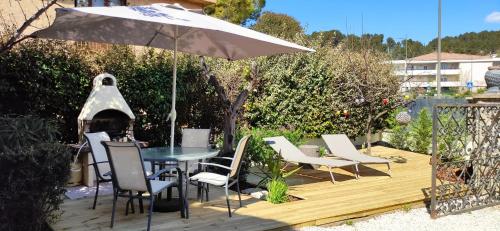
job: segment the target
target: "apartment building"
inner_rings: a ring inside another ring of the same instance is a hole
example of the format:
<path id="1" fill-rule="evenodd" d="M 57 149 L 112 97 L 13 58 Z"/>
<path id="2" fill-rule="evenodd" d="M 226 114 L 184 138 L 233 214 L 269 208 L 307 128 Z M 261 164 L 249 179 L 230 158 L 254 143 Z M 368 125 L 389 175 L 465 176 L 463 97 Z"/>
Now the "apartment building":
<path id="1" fill-rule="evenodd" d="M 494 55 L 484 56 L 464 54 L 441 52 L 441 86 L 443 91 L 454 89 L 461 90 L 470 88 L 473 91 L 486 87 L 484 76 L 489 66 L 496 66 L 500 65 L 500 59 Z M 395 74 L 403 79 L 410 79 L 406 82 L 402 85 L 403 91 L 413 88 L 423 88 L 430 89 L 436 87 L 437 63 L 437 55 L 434 51 L 433 53 L 423 55 L 406 60 L 395 60 L 391 61 L 395 68 Z"/>

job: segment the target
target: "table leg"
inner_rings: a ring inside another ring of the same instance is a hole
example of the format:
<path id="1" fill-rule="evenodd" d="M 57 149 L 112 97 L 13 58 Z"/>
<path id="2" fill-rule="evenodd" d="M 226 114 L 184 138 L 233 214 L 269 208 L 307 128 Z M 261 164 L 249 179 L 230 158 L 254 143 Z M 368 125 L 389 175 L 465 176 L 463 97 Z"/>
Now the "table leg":
<path id="1" fill-rule="evenodd" d="M 197 181 L 197 200 L 199 201 L 201 200 L 202 192 L 201 188 L 202 186 L 201 182 Z M 198 164 L 198 173 L 202 172 L 201 171 L 201 166 L 202 165 Z M 202 161 L 202 159 L 200 159 L 199 158 L 198 163 L 201 163 Z"/>
<path id="2" fill-rule="evenodd" d="M 160 162 L 159 165 L 159 171 L 163 170 L 165 168 L 165 164 Z M 161 192 L 157 194 L 157 200 L 161 200 L 162 198 L 162 194 Z M 165 180 L 165 177 L 164 176 L 160 176 L 159 179 L 161 180 Z"/>
<path id="3" fill-rule="evenodd" d="M 188 198 L 188 194 L 189 180 L 189 176 L 188 161 L 185 161 L 185 174 L 186 178 L 185 180 L 186 184 L 185 191 L 185 197 L 187 201 Z"/>

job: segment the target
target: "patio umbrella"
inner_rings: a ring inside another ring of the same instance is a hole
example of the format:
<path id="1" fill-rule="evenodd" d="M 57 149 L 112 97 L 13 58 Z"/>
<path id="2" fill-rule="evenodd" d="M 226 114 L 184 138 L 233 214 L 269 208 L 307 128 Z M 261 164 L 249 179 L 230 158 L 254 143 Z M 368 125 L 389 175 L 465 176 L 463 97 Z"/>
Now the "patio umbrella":
<path id="1" fill-rule="evenodd" d="M 190 11 L 177 4 L 155 4 L 146 6 L 87 7 L 75 8 L 62 8 L 56 9 L 56 19 L 50 27 L 32 33 L 32 37 L 80 41 L 87 41 L 104 43 L 138 45 L 173 50 L 174 58 L 171 111 L 168 117 L 171 121 L 171 134 L 170 145 L 173 150 L 176 113 L 175 107 L 176 95 L 177 51 L 205 56 L 225 58 L 229 60 L 235 60 L 253 57 L 303 51 L 313 52 L 314 50 L 292 43 L 221 20 L 215 18 Z"/>

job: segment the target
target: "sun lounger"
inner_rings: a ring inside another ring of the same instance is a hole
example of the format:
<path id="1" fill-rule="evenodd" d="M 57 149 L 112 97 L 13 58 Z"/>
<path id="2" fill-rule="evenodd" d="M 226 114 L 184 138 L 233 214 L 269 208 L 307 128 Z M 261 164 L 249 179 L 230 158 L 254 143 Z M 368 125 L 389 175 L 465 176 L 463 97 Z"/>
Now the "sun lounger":
<path id="1" fill-rule="evenodd" d="M 358 151 L 345 134 L 336 134 L 332 135 L 321 135 L 331 153 L 335 156 L 348 160 L 359 162 L 361 164 L 386 164 L 388 168 L 388 175 L 391 176 L 390 161 L 383 158 L 366 155 Z"/>
<path id="2" fill-rule="evenodd" d="M 330 174 L 332 182 L 335 183 L 335 180 L 332 172 L 332 168 L 344 167 L 349 166 L 353 166 L 355 173 L 356 178 L 358 178 L 358 170 L 356 161 L 340 160 L 306 156 L 303 152 L 284 137 L 280 136 L 278 137 L 269 137 L 264 139 L 268 145 L 281 155 L 286 162 L 293 163 L 300 163 L 313 164 L 325 166 L 329 169 Z"/>

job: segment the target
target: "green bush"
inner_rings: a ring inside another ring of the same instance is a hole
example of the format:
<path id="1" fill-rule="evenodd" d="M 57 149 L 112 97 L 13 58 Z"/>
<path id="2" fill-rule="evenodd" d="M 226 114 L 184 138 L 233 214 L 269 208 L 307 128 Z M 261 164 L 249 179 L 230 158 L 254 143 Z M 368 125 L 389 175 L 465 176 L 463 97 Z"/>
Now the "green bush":
<path id="1" fill-rule="evenodd" d="M 123 46 L 115 46 L 98 57 L 97 62 L 101 72 L 108 72 L 116 77 L 120 91 L 135 114 L 134 133 L 136 139 L 149 141 L 153 145 L 164 145 L 169 136 L 170 126 L 170 121 L 165 121 L 171 108 L 171 91 L 173 64 L 171 52 L 149 49 L 139 54 L 134 53 L 131 47 Z M 179 55 L 177 69 L 177 98 L 176 105 L 177 117 L 176 121 L 179 126 L 176 127 L 176 142 L 181 141 L 180 126 L 190 127 L 213 128 L 213 132 L 218 133 L 222 122 L 222 108 L 212 88 L 207 84 L 207 80 L 201 76 L 199 61 L 195 58 L 188 55 Z"/>
<path id="2" fill-rule="evenodd" d="M 251 128 L 244 128 L 246 127 L 238 129 L 236 136 L 236 140 L 240 139 L 246 135 L 252 135 L 252 139 L 249 141 L 244 159 L 246 164 L 242 165 L 240 172 L 240 180 L 245 181 L 246 177 L 249 173 L 249 169 L 250 165 L 254 165 L 260 168 L 266 172 L 265 168 L 269 159 L 276 156 L 276 152 L 268 145 L 264 142 L 263 138 L 268 137 L 280 136 L 284 136 L 288 139 L 293 143 L 297 145 L 301 143 L 303 138 L 303 134 L 299 131 L 295 130 L 294 131 L 283 129 Z M 219 147 L 222 143 L 221 137 L 220 136 L 218 140 Z M 262 183 L 267 182 L 267 178 L 262 181 Z"/>
<path id="3" fill-rule="evenodd" d="M 96 75 L 86 55 L 89 51 L 61 42 L 45 42 L 41 40 L 30 40 L 19 45 L 15 49 L 0 55 L 0 111 L 5 114 L 34 115 L 44 118 L 49 118 L 56 121 L 61 135 L 60 139 L 69 142 L 77 142 L 77 117 L 90 92 L 92 77 Z"/>
<path id="4" fill-rule="evenodd" d="M 57 218 L 59 207 L 63 200 L 64 187 L 70 175 L 70 168 L 71 154 L 66 146 L 57 142 L 58 132 L 54 123 L 47 120 L 34 117 L 0 117 L 0 180 L 0 226 L 0 230 L 12 231 L 23 230 L 41 230 L 47 222 L 52 222 Z"/>
<path id="5" fill-rule="evenodd" d="M 360 69 L 364 63 L 360 53 L 352 52 L 342 48 L 315 47 L 319 41 L 315 40 L 306 45 L 316 48 L 316 52 L 274 56 L 258 60 L 261 71 L 260 87 L 249 98 L 244 115 L 250 126 L 255 127 L 265 126 L 273 128 L 290 127 L 300 130 L 308 137 L 318 137 L 323 134 L 345 133 L 352 138 L 366 134 L 368 114 L 375 116 L 379 112 L 386 109 L 398 101 L 397 91 L 399 87 L 398 79 L 387 77 L 383 83 L 378 85 L 379 91 L 384 93 L 383 97 L 390 100 L 388 105 L 382 104 L 382 99 L 373 101 L 376 105 L 372 107 L 357 102 L 355 97 L 359 96 L 359 85 L 352 79 L 362 79 L 367 76 L 379 75 L 384 77 L 391 72 L 390 66 L 384 64 L 384 58 L 377 58 L 377 61 L 372 61 L 379 55 L 371 53 L 369 64 L 374 73 L 363 75 L 362 71 L 352 71 Z M 390 115 L 385 113 L 375 121 L 371 121 L 374 132 L 386 127 L 385 119 Z M 298 37 L 296 42 L 304 44 Z M 377 80 L 382 78 L 370 78 L 370 80 Z M 366 85 L 370 83 L 362 82 Z M 386 89 L 396 89 L 390 91 Z"/>
<path id="6" fill-rule="evenodd" d="M 488 90 L 485 88 L 480 88 L 479 90 L 478 88 L 476 94 L 482 94 L 486 92 Z"/>
<path id="7" fill-rule="evenodd" d="M 409 148 L 408 146 L 410 133 L 408 126 L 404 125 L 395 125 L 392 129 L 392 133 L 389 138 L 389 143 L 393 146 L 398 149 L 405 150 Z"/>
<path id="8" fill-rule="evenodd" d="M 303 133 L 297 130 L 276 129 L 258 128 L 240 128 L 237 137 L 240 138 L 246 135 L 252 135 L 252 138 L 249 143 L 247 149 L 246 156 L 249 161 L 254 164 L 262 166 L 266 166 L 266 160 L 275 155 L 277 153 L 262 139 L 267 137 L 284 136 L 291 142 L 297 145 L 301 144 L 303 137 Z"/>
<path id="9" fill-rule="evenodd" d="M 429 153 L 429 149 L 432 141 L 432 121 L 427 109 L 423 108 L 418 114 L 418 117 L 414 120 L 412 122 L 409 126 L 410 126 L 410 133 L 409 131 L 410 139 L 410 149 L 417 152 L 427 154 Z"/>
<path id="10" fill-rule="evenodd" d="M 440 124 L 449 132 L 445 134 L 440 135 L 437 140 L 438 144 L 438 155 L 443 157 L 442 161 L 455 161 L 462 160 L 463 156 L 462 155 L 466 145 L 467 145 L 468 132 L 469 132 L 466 128 L 466 118 L 457 114 L 448 113 L 444 113 L 439 115 Z"/>
<path id="11" fill-rule="evenodd" d="M 153 145 L 164 145 L 168 135 L 170 123 L 165 120 L 170 110 L 172 74 L 172 56 L 170 52 L 150 49 L 135 52 L 128 46 L 114 46 L 110 49 L 94 51 L 89 47 L 61 42 L 38 40 L 27 40 L 12 50 L 0 55 L 0 111 L 5 114 L 32 115 L 55 120 L 61 135 L 58 139 L 67 143 L 74 143 L 78 141 L 77 130 L 77 118 L 91 90 L 92 78 L 103 72 L 114 74 L 118 81 L 118 87 L 136 117 L 134 132 L 136 139 L 148 141 Z M 213 90 L 200 75 L 199 63 L 196 57 L 180 54 L 178 64 L 178 75 L 177 124 L 181 126 L 211 128 L 218 134 L 222 120 L 220 104 Z M 176 134 L 181 134 L 178 128 Z"/>
<path id="12" fill-rule="evenodd" d="M 394 110 L 386 120 L 387 126 L 391 129 L 392 133 L 389 137 L 389 143 L 393 146 L 398 149 L 405 150 L 409 149 L 409 143 L 410 127 L 407 125 L 401 124 L 396 120 L 396 116 L 401 112 L 405 110 L 406 109 L 402 107 L 395 110 Z"/>

